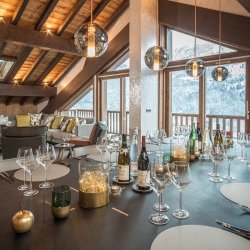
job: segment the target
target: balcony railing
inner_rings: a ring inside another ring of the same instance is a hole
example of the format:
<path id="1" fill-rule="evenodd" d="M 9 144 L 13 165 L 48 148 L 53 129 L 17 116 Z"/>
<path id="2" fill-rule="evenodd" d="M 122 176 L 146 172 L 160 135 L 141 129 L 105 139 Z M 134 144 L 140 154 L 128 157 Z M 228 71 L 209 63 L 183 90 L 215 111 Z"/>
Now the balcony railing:
<path id="1" fill-rule="evenodd" d="M 61 115 L 75 117 L 76 117 L 93 118 L 94 116 L 94 111 L 89 109 L 75 109 L 75 110 L 59 111 L 57 112 Z"/>
<path id="2" fill-rule="evenodd" d="M 245 132 L 245 117 L 243 116 L 237 116 L 217 115 L 206 115 L 206 122 L 208 122 L 209 126 L 212 130 L 216 129 L 216 124 L 219 123 L 220 125 L 221 130 L 228 131 L 229 131 L 234 135 L 232 136 L 236 136 L 238 132 Z M 198 114 L 184 114 L 174 113 L 172 114 L 173 122 L 173 129 L 174 129 L 176 125 L 187 125 L 191 126 L 192 123 L 198 121 Z"/>

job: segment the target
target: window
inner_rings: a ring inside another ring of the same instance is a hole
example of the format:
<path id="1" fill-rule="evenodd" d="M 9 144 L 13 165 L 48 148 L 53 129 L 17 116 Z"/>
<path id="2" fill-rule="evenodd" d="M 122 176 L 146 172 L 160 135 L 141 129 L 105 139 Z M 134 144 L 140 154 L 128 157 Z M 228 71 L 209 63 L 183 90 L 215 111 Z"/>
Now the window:
<path id="1" fill-rule="evenodd" d="M 187 35 L 173 30 L 168 30 L 168 49 L 170 52 L 171 58 L 169 59 L 173 61 L 177 60 L 180 60 L 192 58 L 194 57 L 194 36 Z M 219 45 L 208 41 L 197 38 L 197 57 L 201 57 L 205 56 L 214 55 L 219 53 Z M 222 46 L 221 47 L 221 53 L 226 53 L 235 52 L 235 50 Z"/>
<path id="2" fill-rule="evenodd" d="M 88 93 L 81 98 L 71 109 L 72 110 L 78 109 L 79 111 L 79 109 L 88 110 L 93 110 L 93 89 L 91 89 Z"/>

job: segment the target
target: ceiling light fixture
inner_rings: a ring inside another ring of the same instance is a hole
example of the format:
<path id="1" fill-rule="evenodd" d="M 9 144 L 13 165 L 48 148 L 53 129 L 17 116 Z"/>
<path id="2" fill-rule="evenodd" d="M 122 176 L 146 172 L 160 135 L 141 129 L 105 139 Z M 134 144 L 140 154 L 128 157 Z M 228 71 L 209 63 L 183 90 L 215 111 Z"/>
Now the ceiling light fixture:
<path id="1" fill-rule="evenodd" d="M 159 46 L 159 32 L 158 13 L 158 0 L 155 2 L 157 2 L 156 24 L 156 32 L 157 32 L 156 36 L 157 42 L 156 40 L 157 46 L 150 47 L 146 52 L 144 58 L 145 63 L 149 69 L 155 70 L 157 71 L 162 70 L 167 67 L 169 59 L 169 56 L 167 50 L 161 46 Z"/>
<path id="2" fill-rule="evenodd" d="M 221 0 L 219 0 L 219 58 L 218 63 L 219 65 L 215 67 L 212 71 L 212 78 L 216 81 L 220 82 L 224 81 L 227 77 L 228 76 L 228 72 L 227 68 L 221 65 Z"/>
<path id="3" fill-rule="evenodd" d="M 194 78 L 199 77 L 203 74 L 205 69 L 205 65 L 203 61 L 199 58 L 196 58 L 196 54 L 197 46 L 196 42 L 197 38 L 196 25 L 196 0 L 195 1 L 195 15 L 194 22 L 195 34 L 194 51 L 194 58 L 187 61 L 185 68 L 187 74 L 192 77 Z"/>
<path id="4" fill-rule="evenodd" d="M 84 24 L 82 26 L 75 34 L 74 37 L 74 42 L 77 49 L 84 57 L 98 57 L 100 56 L 107 50 L 108 46 L 108 36 L 105 30 L 103 29 L 98 25 L 94 23 L 93 24 L 92 4 L 92 0 L 91 1 L 91 21 Z"/>

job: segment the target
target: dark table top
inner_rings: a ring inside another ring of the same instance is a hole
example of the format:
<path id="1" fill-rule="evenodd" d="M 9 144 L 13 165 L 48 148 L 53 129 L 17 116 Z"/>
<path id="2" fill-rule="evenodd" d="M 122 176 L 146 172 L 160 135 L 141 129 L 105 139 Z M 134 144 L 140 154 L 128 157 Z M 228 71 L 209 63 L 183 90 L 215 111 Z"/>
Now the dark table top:
<path id="1" fill-rule="evenodd" d="M 93 250 L 97 249 L 142 250 L 150 249 L 152 243 L 158 234 L 167 229 L 175 226 L 195 224 L 215 227 L 219 227 L 215 222 L 215 220 L 223 221 L 250 230 L 250 216 L 245 214 L 238 205 L 229 201 L 221 195 L 219 189 L 226 181 L 222 184 L 211 183 L 208 179 L 207 173 L 212 169 L 212 162 L 199 161 L 191 165 L 191 170 L 193 179 L 192 182 L 183 194 L 183 207 L 190 212 L 190 218 L 183 220 L 179 220 L 171 216 L 173 209 L 177 208 L 179 204 L 179 192 L 175 186 L 171 185 L 169 186 L 163 196 L 163 200 L 170 206 L 170 210 L 166 214 L 170 220 L 168 224 L 163 226 L 158 226 L 151 224 L 148 220 L 148 216 L 154 212 L 152 206 L 158 200 L 155 193 L 144 194 L 136 193 L 132 190 L 132 184 L 126 186 L 120 197 L 111 197 L 108 205 L 104 207 L 95 209 L 83 209 L 78 204 L 78 193 L 72 190 L 72 199 L 71 206 L 76 209 L 72 211 L 67 219 L 61 220 L 55 220 L 51 212 L 51 189 L 45 190 L 39 190 L 39 195 L 32 197 L 24 197 L 17 187 L 22 183 L 18 180 L 13 184 L 9 184 L 0 178 L 0 194 L 2 202 L 0 208 L 0 250 L 11 249 L 47 249 L 68 249 L 72 250 L 76 249 Z M 11 218 L 19 209 L 23 201 L 25 208 L 32 211 L 35 218 L 35 224 L 30 232 L 23 234 L 15 234 L 11 228 Z M 71 171 L 67 176 L 54 180 L 55 185 L 66 184 L 78 189 L 78 175 L 77 160 L 72 160 Z M 237 178 L 236 182 L 250 182 L 250 169 L 237 160 L 232 163 L 232 174 Z M 220 163 L 219 172 L 223 174 L 227 173 L 226 162 Z M 127 217 L 114 211 L 112 207 L 123 211 L 130 215 Z M 39 183 L 35 182 L 34 186 L 38 188 Z"/>

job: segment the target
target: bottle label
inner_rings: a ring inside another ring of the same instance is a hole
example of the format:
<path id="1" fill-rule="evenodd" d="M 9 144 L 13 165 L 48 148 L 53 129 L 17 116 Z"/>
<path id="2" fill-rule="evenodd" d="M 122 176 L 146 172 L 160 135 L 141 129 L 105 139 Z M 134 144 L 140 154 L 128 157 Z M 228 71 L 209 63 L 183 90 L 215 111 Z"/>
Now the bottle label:
<path id="1" fill-rule="evenodd" d="M 123 181 L 129 181 L 130 179 L 130 172 L 129 165 L 118 165 L 118 180 Z"/>
<path id="2" fill-rule="evenodd" d="M 126 148 L 121 148 L 120 150 L 120 154 L 124 154 L 128 152 L 128 149 Z"/>
<path id="3" fill-rule="evenodd" d="M 136 176 L 137 175 L 138 167 L 138 163 L 136 162 L 132 162 L 131 160 L 130 164 L 131 174 L 132 175 Z"/>
<path id="4" fill-rule="evenodd" d="M 149 171 L 145 171 L 144 169 L 144 171 L 138 170 L 137 185 L 140 187 L 144 187 L 144 188 L 149 186 L 150 178 L 150 173 Z"/>

